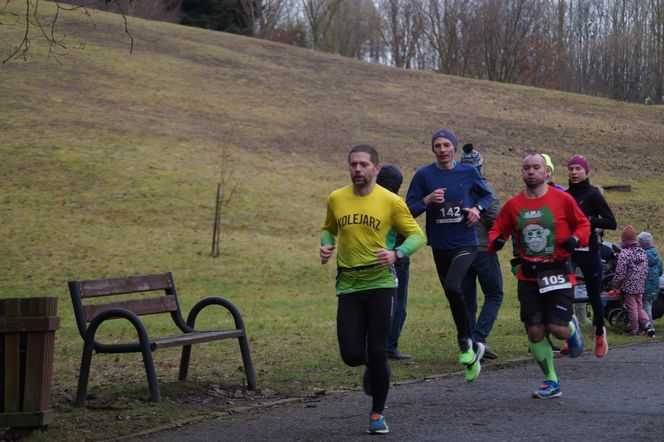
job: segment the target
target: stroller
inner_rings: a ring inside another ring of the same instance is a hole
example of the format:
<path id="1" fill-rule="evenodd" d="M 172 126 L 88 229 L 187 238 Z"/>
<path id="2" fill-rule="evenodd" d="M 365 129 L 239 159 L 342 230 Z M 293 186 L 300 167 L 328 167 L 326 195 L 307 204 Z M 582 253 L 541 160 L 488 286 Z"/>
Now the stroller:
<path id="1" fill-rule="evenodd" d="M 603 274 L 601 290 L 601 298 L 604 304 L 605 318 L 611 326 L 629 325 L 629 319 L 623 303 L 623 297 L 619 294 L 611 294 L 611 286 L 621 248 L 617 245 L 603 240 L 600 253 L 602 257 L 603 269 Z"/>
<path id="2" fill-rule="evenodd" d="M 664 289 L 662 284 L 660 282 L 660 286 L 658 297 L 653 301 L 652 306 L 652 318 L 653 320 L 661 318 L 664 314 Z M 661 282 L 663 277 L 660 277 L 660 281 Z"/>
<path id="3" fill-rule="evenodd" d="M 622 295 L 618 294 L 617 295 L 609 294 L 617 263 L 617 259 L 621 249 L 618 245 L 603 241 L 601 247 L 600 252 L 602 260 L 603 272 L 603 276 L 601 286 L 601 299 L 604 305 L 604 316 L 611 326 L 618 326 L 629 322 L 626 309 L 624 308 Z M 581 303 L 585 304 L 585 314 L 587 318 L 591 318 L 591 312 L 585 286 L 584 276 L 578 267 L 576 274 L 577 282 L 575 289 L 575 298 L 574 302 L 577 304 Z M 662 311 L 660 315 L 664 314 L 664 298 L 662 298 Z"/>

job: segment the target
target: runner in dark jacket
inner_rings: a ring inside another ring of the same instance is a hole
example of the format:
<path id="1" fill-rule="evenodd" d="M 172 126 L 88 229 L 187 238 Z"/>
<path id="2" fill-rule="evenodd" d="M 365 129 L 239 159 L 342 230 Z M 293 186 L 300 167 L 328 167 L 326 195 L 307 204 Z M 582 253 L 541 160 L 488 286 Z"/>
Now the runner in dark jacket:
<path id="1" fill-rule="evenodd" d="M 602 264 L 600 252 L 600 241 L 597 229 L 606 229 L 615 230 L 617 226 L 616 220 L 609 206 L 600 191 L 589 183 L 588 175 L 590 170 L 588 161 L 583 156 L 575 155 L 568 160 L 569 183 L 568 193 L 572 195 L 583 212 L 589 219 L 591 226 L 591 235 L 588 246 L 575 250 L 572 256 L 572 264 L 574 268 L 580 267 L 584 277 L 587 291 L 593 311 L 593 321 L 595 328 L 595 356 L 600 357 L 605 356 L 608 350 L 608 345 L 604 320 L 604 310 L 601 298 L 602 272 Z M 564 345 L 561 352 L 565 353 Z"/>

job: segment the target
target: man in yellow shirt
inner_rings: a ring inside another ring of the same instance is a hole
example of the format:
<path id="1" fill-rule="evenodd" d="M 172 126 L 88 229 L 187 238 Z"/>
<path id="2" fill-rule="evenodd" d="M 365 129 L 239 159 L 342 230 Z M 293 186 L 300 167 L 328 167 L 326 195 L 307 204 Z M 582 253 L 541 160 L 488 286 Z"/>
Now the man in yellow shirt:
<path id="1" fill-rule="evenodd" d="M 352 184 L 332 192 L 327 199 L 327 216 L 320 232 L 320 258 L 322 264 L 328 263 L 337 248 L 337 268 L 336 291 L 338 297 L 337 334 L 342 359 L 349 367 L 365 364 L 364 387 L 366 393 L 372 396 L 372 405 L 368 433 L 385 434 L 388 430 L 383 413 L 389 388 L 390 376 L 387 354 L 387 344 L 398 283 L 394 267 L 394 263 L 409 256 L 424 244 L 423 232 L 413 218 L 406 204 L 399 196 L 376 184 L 376 179 L 381 167 L 377 151 L 370 145 L 359 145 L 352 148 L 348 156 L 348 163 Z M 395 249 L 396 231 L 405 237 L 405 241 Z"/>

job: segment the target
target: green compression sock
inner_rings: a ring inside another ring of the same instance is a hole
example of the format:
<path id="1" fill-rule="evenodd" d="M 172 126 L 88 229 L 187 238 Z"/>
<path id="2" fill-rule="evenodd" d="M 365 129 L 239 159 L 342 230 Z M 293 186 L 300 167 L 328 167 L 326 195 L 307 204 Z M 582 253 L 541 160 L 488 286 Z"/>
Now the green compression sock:
<path id="1" fill-rule="evenodd" d="M 545 375 L 547 380 L 549 380 L 557 382 L 558 380 L 554 367 L 553 358 L 553 352 L 549 343 L 546 339 L 544 339 L 537 343 L 529 342 L 529 347 L 533 357 L 540 367 Z"/>

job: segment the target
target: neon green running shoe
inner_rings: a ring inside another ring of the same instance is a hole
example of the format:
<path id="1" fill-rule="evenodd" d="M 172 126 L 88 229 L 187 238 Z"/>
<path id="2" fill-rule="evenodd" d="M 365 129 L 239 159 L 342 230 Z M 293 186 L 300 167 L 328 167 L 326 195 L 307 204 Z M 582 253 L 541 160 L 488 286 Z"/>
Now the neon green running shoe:
<path id="1" fill-rule="evenodd" d="M 464 352 L 460 352 L 459 357 L 459 363 L 465 365 L 472 364 L 472 363 L 475 359 L 475 353 L 472 348 L 472 347 L 470 348 Z"/>
<path id="2" fill-rule="evenodd" d="M 459 363 L 465 365 L 472 364 L 475 359 L 474 343 L 471 338 L 466 338 L 459 341 L 460 352 L 459 357 Z"/>
<path id="3" fill-rule="evenodd" d="M 467 382 L 471 382 L 475 380 L 479 376 L 481 369 L 481 364 L 480 362 L 484 354 L 485 350 L 485 345 L 479 342 L 475 344 L 477 347 L 474 353 L 475 357 L 473 361 L 469 364 L 466 364 L 465 373 L 465 378 Z"/>

